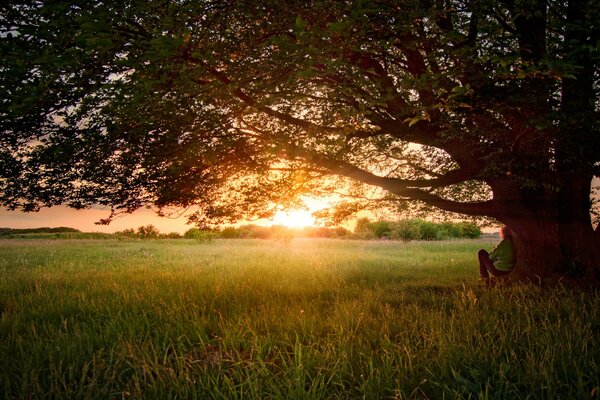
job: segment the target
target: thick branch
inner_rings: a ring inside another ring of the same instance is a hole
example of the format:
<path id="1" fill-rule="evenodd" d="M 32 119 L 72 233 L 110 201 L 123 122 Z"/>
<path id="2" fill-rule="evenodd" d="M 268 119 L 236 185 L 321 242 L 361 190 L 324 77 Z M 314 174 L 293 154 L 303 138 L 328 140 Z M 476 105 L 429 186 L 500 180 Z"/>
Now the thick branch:
<path id="1" fill-rule="evenodd" d="M 445 199 L 421 189 L 446 186 L 463 182 L 471 177 L 464 170 L 454 170 L 439 178 L 427 180 L 408 180 L 386 177 L 382 177 L 361 169 L 344 161 L 330 159 L 294 146 L 288 147 L 293 155 L 326 168 L 335 174 L 340 175 L 371 185 L 380 187 L 395 195 L 413 200 L 418 200 L 435 207 L 448 211 L 471 215 L 479 215 L 494 216 L 494 205 L 493 201 L 470 203 L 463 203 Z"/>
<path id="2" fill-rule="evenodd" d="M 388 132 L 394 136 L 411 142 L 440 148 L 448 152 L 463 168 L 460 173 L 472 177 L 479 167 L 459 143 L 454 144 L 447 141 L 442 143 L 438 140 L 437 133 L 441 130 L 431 123 L 422 121 L 412 126 L 395 120 L 373 121 L 381 127 L 383 132 Z M 311 131 L 342 132 L 342 128 L 330 127 L 324 127 L 306 120 L 300 119 L 265 106 L 259 105 L 257 101 L 238 87 L 232 87 L 231 92 L 249 106 L 289 124 Z M 457 179 L 459 174 L 434 180 L 416 181 L 408 181 L 404 182 L 395 180 L 396 185 L 410 185 L 414 187 L 439 187 L 461 182 L 466 179 Z M 203 66 L 219 81 L 227 85 L 232 85 L 233 81 L 222 72 L 208 66 L 202 60 L 192 59 L 192 61 Z M 355 132 L 354 137 L 369 135 L 375 134 L 370 132 Z M 377 69 L 378 73 L 385 75 L 384 69 Z M 363 62 L 372 62 L 376 63 L 376 61 L 363 59 Z"/>

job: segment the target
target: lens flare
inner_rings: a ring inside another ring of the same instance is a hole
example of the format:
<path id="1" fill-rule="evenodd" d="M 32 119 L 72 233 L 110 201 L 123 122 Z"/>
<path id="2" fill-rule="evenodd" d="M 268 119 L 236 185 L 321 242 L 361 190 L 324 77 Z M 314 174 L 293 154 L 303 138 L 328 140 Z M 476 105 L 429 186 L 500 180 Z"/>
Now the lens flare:
<path id="1" fill-rule="evenodd" d="M 315 220 L 309 211 L 301 210 L 291 210 L 289 211 L 279 211 L 274 215 L 273 220 L 273 225 L 280 225 L 292 228 L 297 228 L 313 226 L 315 225 Z"/>

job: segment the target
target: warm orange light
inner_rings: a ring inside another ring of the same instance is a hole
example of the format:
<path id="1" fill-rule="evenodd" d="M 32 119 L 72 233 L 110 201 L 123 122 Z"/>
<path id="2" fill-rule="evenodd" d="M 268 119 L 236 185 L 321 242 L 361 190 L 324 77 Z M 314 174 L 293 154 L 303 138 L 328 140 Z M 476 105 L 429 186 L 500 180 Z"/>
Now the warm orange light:
<path id="1" fill-rule="evenodd" d="M 279 211 L 274 215 L 273 220 L 273 225 L 280 225 L 292 228 L 306 227 L 315 225 L 315 220 L 310 211 L 302 210 L 293 210 L 289 211 Z"/>

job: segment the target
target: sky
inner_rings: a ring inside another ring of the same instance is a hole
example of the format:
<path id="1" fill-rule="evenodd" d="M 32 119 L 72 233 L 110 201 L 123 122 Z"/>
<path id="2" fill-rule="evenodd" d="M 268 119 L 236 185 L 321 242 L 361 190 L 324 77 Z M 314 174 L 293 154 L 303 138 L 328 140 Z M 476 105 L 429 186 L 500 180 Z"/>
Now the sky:
<path id="1" fill-rule="evenodd" d="M 184 216 L 177 218 L 158 217 L 151 209 L 141 209 L 132 214 L 116 219 L 109 225 L 96 225 L 95 222 L 108 217 L 111 212 L 107 209 L 96 208 L 84 210 L 76 210 L 63 206 L 42 209 L 38 212 L 28 213 L 17 211 L 10 211 L 0 208 L 0 227 L 17 228 L 64 227 L 74 228 L 84 232 L 106 232 L 110 233 L 130 228 L 134 229 L 144 225 L 152 224 L 162 233 L 177 232 L 181 234 L 194 226 L 186 224 L 187 220 Z M 313 220 L 307 212 L 291 211 L 288 216 L 279 214 L 272 220 L 264 220 L 249 222 L 243 222 L 239 224 L 251 223 L 266 225 L 276 224 L 296 226 L 306 219 L 309 225 Z M 328 204 L 324 200 L 305 198 L 305 203 L 309 210 L 313 211 L 325 208 Z M 353 230 L 353 220 L 342 226 Z M 594 186 L 600 185 L 600 180 L 594 179 Z M 488 228 L 483 231 L 492 230 Z"/>
<path id="2" fill-rule="evenodd" d="M 153 224 L 162 233 L 176 232 L 183 233 L 194 226 L 186 225 L 187 221 L 185 217 L 174 219 L 159 217 L 150 209 L 141 209 L 130 215 L 116 219 L 108 225 L 96 225 L 95 222 L 110 215 L 110 211 L 106 209 L 98 209 L 76 210 L 66 207 L 58 206 L 43 209 L 38 212 L 28 213 L 0 209 L 0 227 L 19 228 L 57 227 L 61 226 L 75 228 L 85 232 L 107 232 L 111 233 L 129 228 L 136 228 L 143 225 Z"/>
<path id="3" fill-rule="evenodd" d="M 0 208 L 0 227 L 17 228 L 62 227 L 74 228 L 84 232 L 106 232 L 110 233 L 130 228 L 136 229 L 140 226 L 152 224 L 162 233 L 177 232 L 181 234 L 195 226 L 186 224 L 187 220 L 184 215 L 178 218 L 159 217 L 150 209 L 143 208 L 131 214 L 116 219 L 108 225 L 96 225 L 95 222 L 108 217 L 110 213 L 109 209 L 96 208 L 81 210 L 72 209 L 65 206 L 56 206 L 49 208 L 44 208 L 37 212 L 26 213 L 18 211 L 10 211 Z M 305 221 L 308 226 L 314 222 L 308 211 L 293 211 L 288 213 L 278 212 L 273 220 L 262 220 L 242 223 L 252 223 L 262 225 L 269 225 L 273 224 L 299 226 Z M 328 204 L 321 200 L 307 198 L 303 200 L 310 211 L 314 211 L 323 208 Z"/>

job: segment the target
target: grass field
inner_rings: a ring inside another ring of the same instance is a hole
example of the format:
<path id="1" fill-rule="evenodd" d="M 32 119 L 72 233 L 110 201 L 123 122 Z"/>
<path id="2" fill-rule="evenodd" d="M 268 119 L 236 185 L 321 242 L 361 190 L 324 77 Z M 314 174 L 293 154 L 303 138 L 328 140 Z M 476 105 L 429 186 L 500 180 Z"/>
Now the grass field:
<path id="1" fill-rule="evenodd" d="M 473 241 L 415 243 L 320 240 L 293 240 L 289 242 L 250 240 L 221 240 L 200 244 L 192 240 L 129 241 L 107 240 L 0 240 L 0 399 L 48 398 L 73 399 L 99 398 L 300 399 L 393 398 L 598 399 L 600 388 L 600 293 L 582 293 L 561 289 L 543 291 L 529 286 L 487 290 L 477 283 L 475 252 L 479 247 L 491 248 L 491 242 Z"/>

